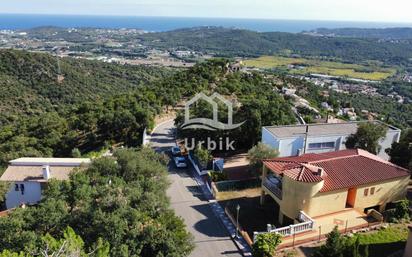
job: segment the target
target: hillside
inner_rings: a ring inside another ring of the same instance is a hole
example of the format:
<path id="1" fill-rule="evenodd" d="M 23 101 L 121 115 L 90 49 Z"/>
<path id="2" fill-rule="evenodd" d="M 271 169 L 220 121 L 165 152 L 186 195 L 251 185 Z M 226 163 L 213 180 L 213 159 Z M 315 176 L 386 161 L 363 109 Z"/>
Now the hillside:
<path id="1" fill-rule="evenodd" d="M 275 32 L 261 33 L 252 31 L 236 29 L 230 29 L 215 27 L 202 27 L 200 28 L 183 29 L 167 32 L 142 34 L 139 37 L 143 45 L 159 48 L 170 49 L 190 49 L 218 55 L 231 57 L 236 56 L 254 56 L 280 54 L 329 58 L 352 62 L 363 62 L 366 60 L 378 60 L 390 64 L 398 64 L 411 65 L 410 58 L 412 58 L 412 41 L 399 42 L 395 43 L 389 42 L 381 42 L 375 39 L 346 38 L 334 37 L 319 37 L 302 34 L 298 34 Z"/>
<path id="2" fill-rule="evenodd" d="M 139 66 L 122 66 L 100 62 L 65 58 L 59 60 L 52 55 L 10 50 L 0 50 L 0 86 L 2 90 L 0 97 L 0 123 L 4 124 L 22 114 L 27 115 L 39 114 L 53 110 L 61 112 L 65 107 L 85 101 L 105 98 L 124 93 L 133 91 L 170 73 L 168 69 Z M 65 78 L 58 83 L 58 61 L 60 63 L 61 75 Z"/>
<path id="3" fill-rule="evenodd" d="M 332 29 L 320 28 L 310 32 L 325 36 L 342 37 L 368 38 L 382 39 L 391 40 L 395 40 L 412 39 L 412 28 L 404 27 L 406 28 L 344 28 Z"/>
<path id="4" fill-rule="evenodd" d="M 179 50 L 192 50 L 210 55 L 228 57 L 257 57 L 263 55 L 272 55 L 314 57 L 323 59 L 357 63 L 373 60 L 381 61 L 387 65 L 400 65 L 412 67 L 412 39 L 408 39 L 397 41 L 383 40 L 369 36 L 365 39 L 361 32 L 355 35 L 361 38 L 345 37 L 316 36 L 305 33 L 297 33 L 268 32 L 262 33 L 248 30 L 217 27 L 205 27 L 189 28 L 157 33 L 143 33 L 139 31 L 122 32 L 118 30 L 79 28 L 74 30 L 54 27 L 43 27 L 25 31 L 29 39 L 43 40 L 45 42 L 54 41 L 59 42 L 63 40 L 74 44 L 81 50 L 92 52 L 96 50 L 109 52 L 115 54 L 119 51 L 123 54 L 125 50 L 132 56 L 146 56 L 151 49 L 156 49 L 170 51 Z M 104 46 L 101 42 L 112 42 L 119 42 L 123 47 L 112 49 Z M 404 33 L 403 37 L 407 38 L 410 32 L 394 31 L 394 34 Z M 390 32 L 384 31 L 379 31 L 383 34 Z M 373 34 L 371 29 L 368 33 Z"/>

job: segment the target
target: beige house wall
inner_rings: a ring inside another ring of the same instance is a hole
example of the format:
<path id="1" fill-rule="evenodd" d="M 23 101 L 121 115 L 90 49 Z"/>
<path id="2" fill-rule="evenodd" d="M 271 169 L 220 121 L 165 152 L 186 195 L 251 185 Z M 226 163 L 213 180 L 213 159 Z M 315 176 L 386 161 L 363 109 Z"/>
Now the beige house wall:
<path id="1" fill-rule="evenodd" d="M 345 190 L 331 191 L 333 192 L 318 193 L 311 199 L 310 205 L 306 213 L 310 216 L 313 217 L 332 213 L 344 210 L 346 207 L 346 203 L 348 191 L 347 189 L 343 189 Z"/>
<path id="2" fill-rule="evenodd" d="M 397 201 L 402 199 L 406 197 L 407 187 L 409 183 L 409 176 L 407 177 L 399 178 L 395 180 L 379 183 L 370 184 L 363 186 L 357 187 L 357 193 L 354 208 L 360 209 L 362 210 L 366 208 L 378 205 L 383 205 L 382 207 L 388 203 Z M 368 194 L 366 197 L 364 194 L 365 189 L 368 189 Z M 375 190 L 372 196 L 371 192 L 372 187 Z"/>
<path id="3" fill-rule="evenodd" d="M 282 201 L 280 205 L 280 209 L 282 213 L 291 218 L 296 218 L 301 210 L 307 212 L 311 205 L 313 198 L 317 193 L 323 186 L 323 181 L 319 183 L 311 183 L 299 182 L 292 179 L 284 175 L 282 188 L 283 192 L 283 197 Z"/>

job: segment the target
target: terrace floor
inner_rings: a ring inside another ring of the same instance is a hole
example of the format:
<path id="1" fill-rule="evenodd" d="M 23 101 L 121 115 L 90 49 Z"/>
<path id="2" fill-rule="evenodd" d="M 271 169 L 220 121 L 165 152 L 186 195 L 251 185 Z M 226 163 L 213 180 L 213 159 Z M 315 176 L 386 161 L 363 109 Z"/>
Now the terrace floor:
<path id="1" fill-rule="evenodd" d="M 355 209 L 349 208 L 342 211 L 325 215 L 315 217 L 311 217 L 315 222 L 314 230 L 312 231 L 295 235 L 295 237 L 293 240 L 293 236 L 283 238 L 281 246 L 287 246 L 292 245 L 295 239 L 295 244 L 298 244 L 304 242 L 316 241 L 319 237 L 319 235 L 323 236 L 329 233 L 337 226 L 340 231 L 347 232 L 364 227 L 368 227 L 368 221 L 365 214 Z"/>

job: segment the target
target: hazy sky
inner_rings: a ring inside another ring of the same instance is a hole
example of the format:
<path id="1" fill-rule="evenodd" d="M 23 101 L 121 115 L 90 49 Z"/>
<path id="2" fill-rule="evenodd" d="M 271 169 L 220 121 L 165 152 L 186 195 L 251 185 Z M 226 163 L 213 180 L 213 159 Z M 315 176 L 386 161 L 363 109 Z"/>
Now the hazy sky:
<path id="1" fill-rule="evenodd" d="M 222 17 L 245 18 L 292 19 L 317 20 L 340 20 L 363 21 L 408 22 L 412 22 L 412 0 L 392 0 L 388 1 L 376 0 L 65 0 L 0 0 L 0 13 L 30 13 L 53 14 L 127 15 L 138 16 L 164 16 L 199 17 Z"/>

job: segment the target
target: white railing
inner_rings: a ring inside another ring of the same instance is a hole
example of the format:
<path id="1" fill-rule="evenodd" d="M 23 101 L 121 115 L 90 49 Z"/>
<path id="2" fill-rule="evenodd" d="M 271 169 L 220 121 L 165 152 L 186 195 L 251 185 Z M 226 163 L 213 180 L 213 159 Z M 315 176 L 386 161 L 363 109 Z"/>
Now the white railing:
<path id="1" fill-rule="evenodd" d="M 285 227 L 269 230 L 266 232 L 255 232 L 254 235 L 254 239 L 255 241 L 257 235 L 261 234 L 270 233 L 277 233 L 285 237 L 313 230 L 315 221 L 308 216 L 307 214 L 302 211 L 300 211 L 298 218 L 302 223 L 292 225 Z"/>
<path id="2" fill-rule="evenodd" d="M 298 220 L 302 222 L 312 221 L 312 222 L 315 220 L 311 219 L 311 217 L 304 212 L 302 211 L 300 211 L 298 216 Z"/>

